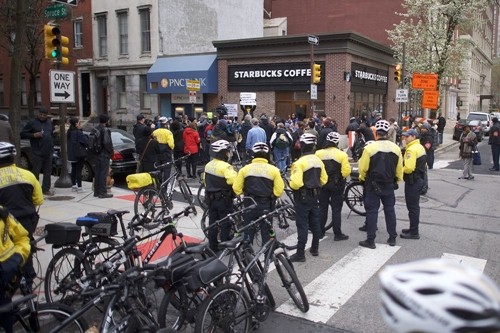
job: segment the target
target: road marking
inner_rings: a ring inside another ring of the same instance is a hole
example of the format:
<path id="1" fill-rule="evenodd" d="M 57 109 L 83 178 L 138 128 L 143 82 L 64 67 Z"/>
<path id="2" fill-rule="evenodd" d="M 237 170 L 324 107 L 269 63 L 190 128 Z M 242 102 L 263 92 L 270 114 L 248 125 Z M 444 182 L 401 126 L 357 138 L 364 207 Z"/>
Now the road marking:
<path id="1" fill-rule="evenodd" d="M 389 260 L 401 247 L 397 246 L 392 247 L 385 244 L 377 244 L 377 248 L 373 250 L 361 247 L 357 247 L 329 268 L 304 288 L 310 304 L 310 310 L 306 313 L 302 313 L 295 305 L 291 299 L 280 306 L 276 311 L 286 314 L 306 319 L 315 322 L 325 323 Z"/>
<path id="2" fill-rule="evenodd" d="M 445 253 L 440 258 L 445 259 L 459 264 L 463 264 L 465 265 L 473 268 L 480 271 L 480 272 L 484 272 L 485 267 L 487 262 L 487 260 L 483 259 L 465 256 L 453 254 Z"/>
<path id="3" fill-rule="evenodd" d="M 433 163 L 433 168 L 436 169 L 443 169 L 448 167 L 451 162 L 454 162 L 451 160 L 435 160 L 434 165 Z"/>

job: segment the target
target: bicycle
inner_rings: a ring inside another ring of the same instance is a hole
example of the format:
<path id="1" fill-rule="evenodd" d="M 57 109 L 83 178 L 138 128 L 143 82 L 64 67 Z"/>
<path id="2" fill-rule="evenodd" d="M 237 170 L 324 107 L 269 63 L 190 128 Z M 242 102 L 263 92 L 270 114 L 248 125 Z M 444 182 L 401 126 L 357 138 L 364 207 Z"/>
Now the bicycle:
<path id="1" fill-rule="evenodd" d="M 252 317 L 263 322 L 267 317 L 270 311 L 265 290 L 267 276 L 271 263 L 274 263 L 279 276 L 286 290 L 298 308 L 305 313 L 309 310 L 309 304 L 302 286 L 288 257 L 286 246 L 278 241 L 271 231 L 271 239 L 265 243 L 249 262 L 235 283 L 228 283 L 220 285 L 210 292 L 200 306 L 196 318 L 195 333 L 213 332 L 217 329 L 226 332 L 246 332 L 253 326 Z M 252 292 L 248 296 L 245 290 L 250 290 L 242 286 L 249 272 L 260 263 L 260 256 L 264 256 L 263 268 L 259 274 L 256 270 L 253 283 L 257 285 L 255 290 L 251 288 Z M 258 219 L 238 230 L 239 233 L 251 228 L 256 228 L 262 222 L 268 223 L 272 229 L 272 222 L 269 222 L 269 218 L 290 207 L 285 206 L 263 215 Z"/>
<path id="2" fill-rule="evenodd" d="M 364 205 L 364 186 L 363 182 L 359 181 L 359 173 L 357 169 L 353 169 L 351 172 L 350 178 L 346 185 L 344 192 L 344 200 L 347 205 L 351 211 L 361 216 L 366 216 L 366 211 Z"/>
<path id="3" fill-rule="evenodd" d="M 194 198 L 185 177 L 176 166 L 176 162 L 182 161 L 191 155 L 188 154 L 176 160 L 159 165 L 154 164 L 159 171 L 153 171 L 149 173 L 154 181 L 148 185 L 139 189 L 134 200 L 134 214 L 149 222 L 144 224 L 144 228 L 153 229 L 158 226 L 156 214 L 171 210 L 173 207 L 172 197 L 177 184 L 184 199 L 190 206 L 194 206 Z M 161 180 L 161 170 L 173 166 L 173 172 L 167 180 Z"/>

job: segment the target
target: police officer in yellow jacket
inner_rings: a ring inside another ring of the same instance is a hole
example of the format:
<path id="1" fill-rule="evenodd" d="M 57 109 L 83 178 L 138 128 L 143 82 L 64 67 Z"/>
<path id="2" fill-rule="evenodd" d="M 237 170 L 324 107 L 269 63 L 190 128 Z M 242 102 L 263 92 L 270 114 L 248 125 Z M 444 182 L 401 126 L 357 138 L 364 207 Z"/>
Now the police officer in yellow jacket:
<path id="1" fill-rule="evenodd" d="M 305 254 L 305 247 L 308 235 L 308 229 L 311 229 L 313 238 L 310 253 L 314 256 L 319 256 L 319 240 L 321 236 L 320 223 L 320 218 L 319 197 L 322 186 L 327 183 L 328 177 L 323 162 L 314 154 L 317 142 L 317 138 L 314 134 L 308 133 L 303 133 L 300 138 L 302 156 L 294 162 L 291 169 L 290 186 L 294 192 L 294 196 L 296 216 L 296 222 L 298 235 L 297 252 L 289 258 L 295 262 L 302 262 L 306 261 Z"/>
<path id="2" fill-rule="evenodd" d="M 419 226 L 420 208 L 419 203 L 421 190 L 424 185 L 424 180 L 426 169 L 427 156 L 426 151 L 418 139 L 420 134 L 414 129 L 409 129 L 408 131 L 403 133 L 402 136 L 406 143 L 406 147 L 403 156 L 403 178 L 405 182 L 405 198 L 410 224 L 409 229 L 402 229 L 401 238 L 410 239 L 419 239 Z"/>
<path id="3" fill-rule="evenodd" d="M 280 197 L 284 189 L 284 183 L 278 168 L 268 163 L 269 159 L 269 146 L 263 142 L 256 142 L 252 148 L 253 158 L 251 164 L 246 165 L 239 171 L 237 176 L 233 185 L 233 189 L 236 195 L 242 195 L 252 197 L 256 204 L 256 208 L 246 212 L 244 216 L 245 225 L 263 215 L 265 210 L 269 211 L 273 209 L 275 198 Z M 263 245 L 270 239 L 269 235 L 270 229 L 264 221 L 260 226 L 262 241 Z M 249 230 L 246 234 L 247 239 L 253 243 L 254 230 Z"/>
<path id="4" fill-rule="evenodd" d="M 6 142 L 0 142 L 0 205 L 4 206 L 21 224 L 27 231 L 31 239 L 38 223 L 39 217 L 37 210 L 37 206 L 41 205 L 44 201 L 41 184 L 30 171 L 19 168 L 14 164 L 14 159 L 16 152 L 15 146 Z M 23 268 L 23 275 L 30 287 L 33 279 L 36 274 L 33 267 L 31 256 L 29 256 Z"/>
<path id="5" fill-rule="evenodd" d="M 0 306 L 10 303 L 12 295 L 15 290 L 15 277 L 19 275 L 20 268 L 29 256 L 30 252 L 30 242 L 28 234 L 26 230 L 13 216 L 9 214 L 6 208 L 0 206 Z M 0 327 L 3 327 L 6 333 L 13 332 L 13 320 L 10 313 L 0 313 Z"/>
<path id="6" fill-rule="evenodd" d="M 234 195 L 232 187 L 237 174 L 233 167 L 228 162 L 230 155 L 230 143 L 225 140 L 218 140 L 211 144 L 211 149 L 214 154 L 214 158 L 205 166 L 204 174 L 205 194 L 208 205 L 209 226 L 218 220 L 222 218 L 233 211 L 233 201 Z M 208 235 L 208 239 L 210 244 L 210 248 L 214 251 L 218 251 L 218 232 L 217 228 L 210 228 Z M 226 241 L 230 239 L 231 225 L 229 221 L 220 225 L 220 241 Z"/>
<path id="7" fill-rule="evenodd" d="M 319 196 L 321 236 L 325 236 L 325 227 L 328 217 L 328 210 L 331 205 L 332 212 L 332 227 L 334 234 L 334 241 L 338 241 L 347 240 L 349 237 L 341 232 L 341 215 L 343 204 L 343 194 L 346 183 L 346 178 L 351 174 L 351 167 L 348 160 L 348 155 L 337 147 L 340 140 L 340 134 L 336 132 L 329 132 L 326 137 L 323 149 L 316 151 L 316 155 L 323 161 L 328 177 L 328 182 L 322 188 Z"/>
<path id="8" fill-rule="evenodd" d="M 376 236 L 378 213 L 381 201 L 383 205 L 387 231 L 389 235 L 387 242 L 390 246 L 395 246 L 397 234 L 396 229 L 395 198 L 395 184 L 403 179 L 403 174 L 401 149 L 394 143 L 388 139 L 388 131 L 391 125 L 385 120 L 380 120 L 375 123 L 375 128 L 377 132 L 377 140 L 365 146 L 358 165 L 359 171 L 359 179 L 365 183 L 365 198 L 367 239 L 358 243 L 361 246 L 373 249 L 377 248 L 374 241 Z"/>
<path id="9" fill-rule="evenodd" d="M 174 147 L 174 139 L 173 134 L 168 128 L 168 117 L 160 117 L 159 119 L 160 127 L 153 131 L 152 136 L 157 140 L 160 152 L 158 158 L 158 163 L 163 164 L 172 161 L 172 154 Z M 162 170 L 162 179 L 165 180 L 170 176 L 171 170 L 171 166 L 169 165 Z"/>

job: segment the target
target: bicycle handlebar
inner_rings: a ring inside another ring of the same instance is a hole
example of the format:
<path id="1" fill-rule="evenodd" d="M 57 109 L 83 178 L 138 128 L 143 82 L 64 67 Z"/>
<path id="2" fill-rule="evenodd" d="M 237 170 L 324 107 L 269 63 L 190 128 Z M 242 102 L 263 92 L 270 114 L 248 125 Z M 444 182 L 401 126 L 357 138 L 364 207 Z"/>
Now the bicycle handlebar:
<path id="1" fill-rule="evenodd" d="M 183 156 L 171 161 L 161 164 L 157 164 L 157 162 L 156 162 L 153 164 L 156 169 L 161 169 L 174 164 L 179 161 L 181 161 L 188 158 L 191 154 L 189 153 Z"/>
<path id="2" fill-rule="evenodd" d="M 214 226 L 218 226 L 222 223 L 233 218 L 235 216 L 241 214 L 246 211 L 249 210 L 254 209 L 257 207 L 257 203 L 255 201 L 252 197 L 242 197 L 242 201 L 246 200 L 247 199 L 253 202 L 250 206 L 247 206 L 227 215 L 223 218 L 216 221 L 212 224 L 207 227 L 204 231 L 208 230 L 214 227 Z"/>
<path id="3" fill-rule="evenodd" d="M 271 222 L 266 220 L 269 218 L 275 215 L 284 210 L 289 209 L 294 206 L 288 204 L 275 209 L 272 211 L 265 214 L 261 216 L 257 219 L 244 226 L 241 228 L 236 228 L 236 232 L 240 233 L 245 231 L 246 230 L 256 226 L 259 223 L 263 221 L 268 222 L 266 223 L 271 224 Z"/>

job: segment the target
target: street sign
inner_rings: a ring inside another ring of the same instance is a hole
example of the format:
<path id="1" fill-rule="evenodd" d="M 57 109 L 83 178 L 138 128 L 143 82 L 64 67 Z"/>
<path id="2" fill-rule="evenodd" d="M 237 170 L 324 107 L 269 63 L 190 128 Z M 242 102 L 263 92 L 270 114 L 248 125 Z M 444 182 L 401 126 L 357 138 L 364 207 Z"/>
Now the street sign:
<path id="1" fill-rule="evenodd" d="M 200 89 L 200 81 L 198 80 L 186 80 L 186 86 L 187 90 L 192 91 L 199 91 Z"/>
<path id="2" fill-rule="evenodd" d="M 313 35 L 309 35 L 308 38 L 308 43 L 311 44 L 315 45 L 319 45 L 319 37 Z"/>
<path id="3" fill-rule="evenodd" d="M 413 73 L 412 76 L 412 88 L 416 89 L 433 90 L 437 90 L 438 75 L 436 74 L 431 74 Z"/>
<path id="4" fill-rule="evenodd" d="M 74 79 L 75 73 L 71 71 L 55 70 L 50 70 L 50 103 L 75 103 L 75 92 Z"/>
<path id="5" fill-rule="evenodd" d="M 310 89 L 310 99 L 315 100 L 317 99 L 317 85 L 315 84 L 311 84 Z"/>
<path id="6" fill-rule="evenodd" d="M 52 2 L 57 3 L 65 4 L 73 6 L 77 6 L 77 0 L 52 0 Z"/>
<path id="7" fill-rule="evenodd" d="M 240 105 L 256 105 L 256 93 L 242 92 L 240 94 Z"/>
<path id="8" fill-rule="evenodd" d="M 396 95 L 395 102 L 400 103 L 404 103 L 408 102 L 408 89 L 397 89 L 396 91 Z"/>
<path id="9" fill-rule="evenodd" d="M 197 99 L 196 97 L 197 97 L 196 91 L 189 91 L 189 102 L 193 104 L 196 103 Z"/>
<path id="10" fill-rule="evenodd" d="M 425 90 L 423 92 L 421 107 L 422 105 L 422 108 L 437 109 L 438 107 L 439 91 Z"/>
<path id="11" fill-rule="evenodd" d="M 67 8 L 64 4 L 56 3 L 54 4 L 49 6 L 45 8 L 44 12 L 45 16 L 45 18 L 52 19 L 56 19 L 63 18 L 67 17 L 69 13 Z"/>

